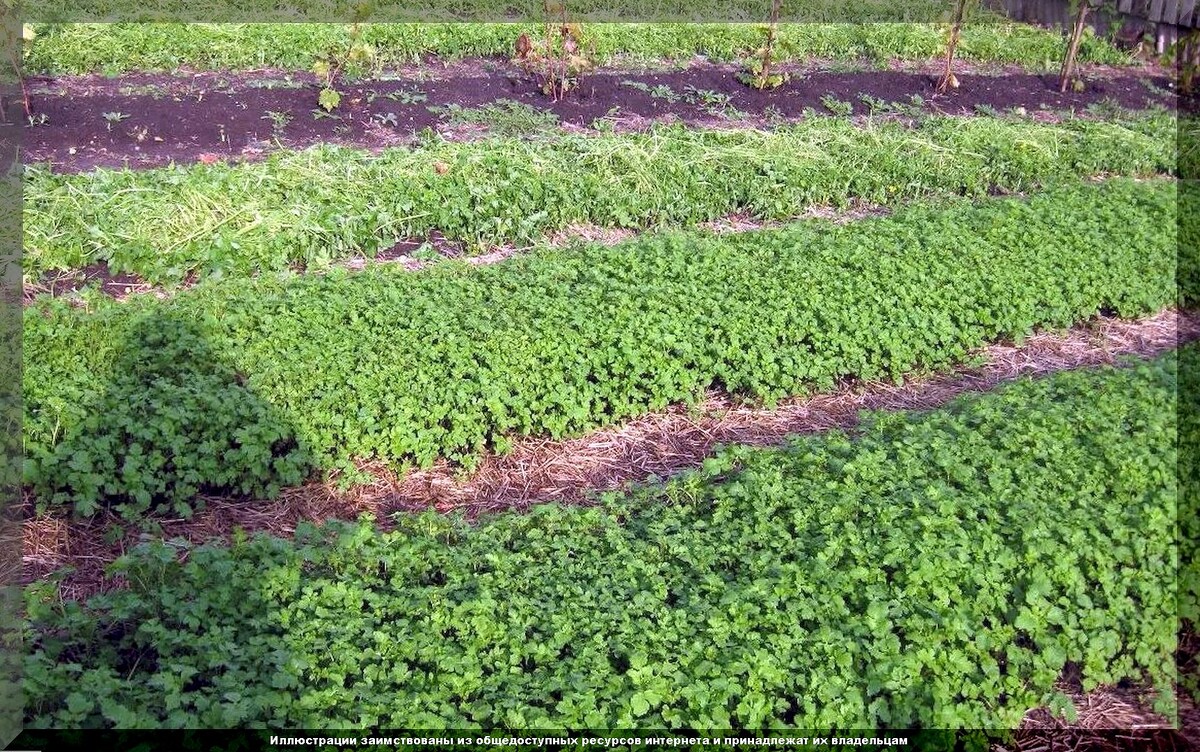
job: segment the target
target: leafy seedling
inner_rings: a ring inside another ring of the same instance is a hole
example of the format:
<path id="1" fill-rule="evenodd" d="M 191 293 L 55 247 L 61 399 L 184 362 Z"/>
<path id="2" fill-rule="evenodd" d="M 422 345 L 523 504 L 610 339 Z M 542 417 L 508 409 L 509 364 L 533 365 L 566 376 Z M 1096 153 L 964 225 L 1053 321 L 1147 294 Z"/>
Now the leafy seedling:
<path id="1" fill-rule="evenodd" d="M 745 63 L 743 69 L 737 75 L 738 80 L 754 89 L 761 90 L 777 88 L 789 80 L 788 74 L 775 70 L 775 47 L 778 37 L 778 24 L 782 0 L 772 0 L 768 22 L 764 27 L 764 43 Z"/>
<path id="2" fill-rule="evenodd" d="M 825 94 L 821 99 L 823 106 L 832 113 L 839 116 L 850 116 L 853 112 L 853 103 L 841 100 L 830 94 Z"/>
<path id="3" fill-rule="evenodd" d="M 118 123 L 130 117 L 129 115 L 121 112 L 113 111 L 115 112 L 107 112 L 103 113 L 103 117 L 107 122 L 107 128 L 110 132 L 114 123 Z"/>
<path id="4" fill-rule="evenodd" d="M 426 102 L 428 98 L 427 94 L 414 87 L 402 89 L 385 95 L 388 99 L 399 102 L 402 104 L 409 105 Z"/>

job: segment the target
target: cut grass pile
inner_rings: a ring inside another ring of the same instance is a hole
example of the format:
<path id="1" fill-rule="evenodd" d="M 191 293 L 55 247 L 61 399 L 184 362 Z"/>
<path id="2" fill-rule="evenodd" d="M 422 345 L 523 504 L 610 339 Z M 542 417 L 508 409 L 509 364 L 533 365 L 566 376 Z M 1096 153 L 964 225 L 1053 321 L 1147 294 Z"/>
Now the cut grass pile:
<path id="1" fill-rule="evenodd" d="M 302 265 L 314 269 L 357 254 L 371 256 L 401 240 L 436 232 L 473 244 L 534 242 L 546 233 L 579 224 L 624 228 L 695 224 L 739 212 L 764 220 L 789 219 L 816 205 L 845 206 L 851 199 L 886 204 L 918 198 L 1026 191 L 1052 181 L 1102 175 L 1144 176 L 1175 173 L 1177 124 L 1173 115 L 1159 112 L 1113 122 L 1073 119 L 1054 125 L 1012 119 L 929 117 L 913 128 L 892 120 L 856 125 L 837 118 L 819 118 L 775 131 L 701 131 L 661 126 L 647 133 L 563 136 L 534 143 L 501 139 L 467 143 L 435 142 L 413 149 L 392 149 L 375 156 L 353 149 L 329 146 L 274 154 L 262 163 L 177 166 L 147 171 L 106 170 L 69 176 L 29 167 L 24 191 L 24 273 L 34 281 L 47 271 L 77 269 L 103 260 L 112 272 L 133 272 L 154 283 L 175 284 L 190 276 L 241 276 Z"/>
<path id="2" fill-rule="evenodd" d="M 395 532 L 379 533 L 370 523 L 299 528 L 295 541 L 261 536 L 229 546 L 143 543 L 116 565 L 131 587 L 81 603 L 58 601 L 49 582 L 28 588 L 27 726 L 120 727 L 447 728 L 1012 728 L 1032 706 L 1063 703 L 1053 684 L 1070 663 L 1087 690 L 1127 679 L 1169 690 L 1177 632 L 1176 411 L 1177 355 L 1150 362 L 1020 381 L 995 392 L 965 397 L 931 414 L 875 414 L 853 437 L 836 432 L 771 450 L 729 449 L 707 462 L 702 472 L 626 495 L 610 494 L 595 508 L 544 506 L 526 515 L 506 514 L 471 525 L 433 515 L 398 518 Z"/>
<path id="3" fill-rule="evenodd" d="M 198 489 L 266 495 L 300 478 L 309 466 L 333 467 L 352 459 L 430 462 L 441 456 L 468 463 L 486 448 L 504 449 L 507 436 L 572 434 L 695 397 L 714 385 L 768 400 L 832 386 L 840 377 L 899 378 L 915 369 L 947 366 L 994 339 L 1026 336 L 1036 327 L 1066 327 L 1106 310 L 1129 316 L 1156 311 L 1175 301 L 1176 185 L 1170 181 L 1114 181 L 1048 189 L 1029 198 L 906 208 L 890 217 L 843 225 L 813 220 L 774 230 L 723 236 L 678 232 L 647 236 L 617 247 L 588 246 L 539 253 L 481 269 L 450 262 L 417 275 L 392 267 L 281 279 L 240 279 L 200 285 L 165 301 L 144 295 L 123 303 L 93 295 L 84 309 L 46 298 L 26 311 L 24 334 L 27 480 L 42 500 L 88 515 L 107 502 L 133 517 L 160 503 L 186 514 Z"/>
<path id="4" fill-rule="evenodd" d="M 138 70 L 173 72 L 181 68 L 216 70 L 274 68 L 308 70 L 329 48 L 348 48 L 350 28 L 343 24 L 35 24 L 37 36 L 29 46 L 25 62 L 29 70 L 59 75 L 101 72 L 111 75 Z M 675 23 L 671 24 L 588 24 L 583 27 L 585 48 L 594 47 L 597 62 L 687 60 L 698 54 L 722 62 L 737 60 L 762 46 L 762 30 L 755 24 Z M 945 30 L 938 24 L 804 24 L 783 24 L 776 45 L 782 61 L 796 61 L 810 57 L 885 62 L 894 58 L 923 59 L 936 57 L 944 50 Z M 539 24 L 424 23 L 420 24 L 366 24 L 362 38 L 375 49 L 374 72 L 417 62 L 429 54 L 446 59 L 483 56 L 513 57 L 515 40 L 522 31 L 536 38 L 545 33 Z M 965 27 L 958 54 L 967 59 L 983 62 L 1012 63 L 1047 69 L 1059 65 L 1065 46 L 1058 31 L 1011 23 L 979 23 Z M 1130 62 L 1128 55 L 1090 34 L 1080 49 L 1081 61 L 1117 65 Z"/>

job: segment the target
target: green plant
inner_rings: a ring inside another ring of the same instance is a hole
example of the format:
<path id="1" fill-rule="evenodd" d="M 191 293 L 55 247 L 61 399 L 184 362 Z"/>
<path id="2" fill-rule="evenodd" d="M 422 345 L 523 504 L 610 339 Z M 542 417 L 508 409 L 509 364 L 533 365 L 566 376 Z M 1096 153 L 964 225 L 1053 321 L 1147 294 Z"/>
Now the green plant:
<path id="1" fill-rule="evenodd" d="M 361 68 L 369 64 L 373 57 L 373 48 L 362 39 L 363 27 L 361 23 L 364 5 L 355 6 L 355 21 L 349 26 L 347 42 L 343 45 L 331 46 L 318 57 L 311 70 L 321 80 L 322 88 L 318 95 L 318 106 L 330 113 L 340 105 L 342 95 L 337 86 L 340 78 L 348 69 Z"/>
<path id="2" fill-rule="evenodd" d="M 107 130 L 111 131 L 113 123 L 118 123 L 130 117 L 128 114 L 115 111 L 103 113 L 103 117 L 107 123 Z"/>
<path id="3" fill-rule="evenodd" d="M 668 84 L 659 84 L 652 86 L 646 83 L 632 80 L 622 80 L 622 85 L 642 91 L 657 99 L 662 99 L 672 103 L 680 101 L 681 97 Z"/>
<path id="4" fill-rule="evenodd" d="M 263 120 L 269 120 L 272 124 L 273 133 L 276 140 L 281 140 L 287 126 L 292 120 L 292 115 L 286 112 L 274 111 L 268 110 L 262 117 Z"/>
<path id="5" fill-rule="evenodd" d="M 782 0 L 770 0 L 768 21 L 763 30 L 764 39 L 761 47 L 746 61 L 742 70 L 737 76 L 740 81 L 753 88 L 760 90 L 777 88 L 789 79 L 788 74 L 779 72 L 775 69 L 775 48 L 779 31 L 779 18 Z"/>
<path id="6" fill-rule="evenodd" d="M 882 99 L 874 97 L 868 94 L 860 93 L 859 98 L 868 108 L 870 114 L 875 115 L 886 113 L 893 109 L 888 102 Z"/>
<path id="7" fill-rule="evenodd" d="M 492 135 L 503 138 L 543 135 L 558 125 L 559 119 L 555 113 L 512 100 L 500 99 L 479 107 L 466 108 L 453 104 L 441 108 L 451 124 L 460 125 L 469 124 L 484 125 Z"/>
<path id="8" fill-rule="evenodd" d="M 658 126 L 647 132 L 575 136 L 550 128 L 552 115 L 500 104 L 492 110 L 450 110 L 451 122 L 475 119 L 514 135 L 538 134 L 538 141 L 493 138 L 452 144 L 430 129 L 414 147 L 386 149 L 377 154 L 333 146 L 272 152 L 263 162 L 185 166 L 133 171 L 101 169 L 73 175 L 28 165 L 23 179 L 23 272 L 33 280 L 52 270 L 78 269 L 103 260 L 116 273 L 135 273 L 157 285 L 175 286 L 190 277 L 255 275 L 296 267 L 319 268 L 335 260 L 373 254 L 403 239 L 438 232 L 474 247 L 498 243 L 529 245 L 574 223 L 616 228 L 689 226 L 739 211 L 763 221 L 789 220 L 815 205 L 843 206 L 855 200 L 891 205 L 924 197 L 1026 192 L 1047 184 L 1101 174 L 1134 176 L 1175 175 L 1179 124 L 1172 113 L 1151 113 L 1110 123 L 1078 118 L 1051 125 L 1030 121 L 929 115 L 914 126 L 884 119 L 860 126 L 840 118 L 821 116 L 764 131 L 719 132 Z M 456 166 L 449 174 L 437 174 L 430 166 L 438 161 Z M 317 109 L 314 117 L 339 117 Z"/>
<path id="9" fill-rule="evenodd" d="M 835 116 L 847 117 L 853 114 L 853 103 L 841 100 L 831 94 L 826 94 L 821 97 L 821 101 L 824 107 Z"/>
<path id="10" fill-rule="evenodd" d="M 50 120 L 49 116 L 45 113 L 38 113 L 40 114 L 27 116 L 27 120 L 29 124 L 29 127 L 35 127 L 48 124 Z"/>
<path id="11" fill-rule="evenodd" d="M 385 95 L 388 98 L 406 105 L 416 104 L 427 101 L 427 94 L 416 87 L 405 87 Z"/>
<path id="12" fill-rule="evenodd" d="M 1086 30 L 1086 19 L 1089 11 L 1098 10 L 1106 0 L 1070 0 L 1069 5 L 1075 16 L 1075 20 L 1068 38 L 1060 73 L 1060 91 L 1066 92 L 1069 86 L 1076 91 L 1083 91 L 1084 85 L 1082 81 L 1076 74 L 1078 52 Z"/>
<path id="13" fill-rule="evenodd" d="M 372 116 L 373 121 L 381 125 L 393 127 L 393 128 L 398 126 L 398 120 L 395 113 L 377 113 Z"/>
<path id="14" fill-rule="evenodd" d="M 1157 310 L 1176 301 L 1176 187 L 1172 181 L 1113 181 L 1047 189 L 1029 198 L 913 205 L 884 218 L 843 225 L 815 221 L 744 234 L 658 233 L 618 246 L 586 245 L 567 253 L 536 254 L 481 268 L 451 263 L 415 273 L 389 265 L 287 278 L 269 275 L 202 283 L 163 301 L 154 296 L 89 299 L 89 311 L 50 297 L 26 306 L 23 331 L 26 480 L 43 503 L 71 505 L 84 514 L 104 504 L 188 504 L 192 488 L 212 486 L 256 494 L 296 475 L 300 455 L 323 467 L 350 460 L 430 463 L 441 457 L 469 466 L 482 451 L 518 435 L 567 436 L 690 399 L 717 383 L 734 393 L 769 401 L 815 389 L 830 390 L 841 378 L 901 379 L 912 370 L 947 367 L 988 341 L 1026 336 L 1037 327 L 1067 327 L 1107 309 L 1125 317 Z M 158 460 L 131 459 L 131 439 L 143 436 L 141 454 Z M 248 446 L 222 463 L 225 441 Z"/>
<path id="15" fill-rule="evenodd" d="M 26 728 L 136 727 L 447 728 L 683 729 L 706 728 L 1016 728 L 1028 710 L 1047 703 L 1066 709 L 1054 685 L 1069 663 L 1086 690 L 1127 680 L 1168 688 L 1175 675 L 1177 561 L 1194 561 L 1196 538 L 1176 534 L 1183 486 L 1176 481 L 1177 431 L 1188 415 L 1176 398 L 1191 349 L 1153 362 L 1028 379 L 921 414 L 870 414 L 856 432 L 799 437 L 780 449 L 727 448 L 672 483 L 604 496 L 591 506 L 547 506 L 466 522 L 432 514 L 395 516 L 384 533 L 370 522 L 298 525 L 294 537 L 237 536 L 230 545 L 151 541 L 132 547 L 112 568 L 129 586 L 82 603 L 60 600 L 52 583 L 34 583 L 24 593 Z"/>
<path id="16" fill-rule="evenodd" d="M 544 0 L 545 19 L 542 40 L 535 45 L 527 34 L 523 33 L 517 38 L 514 62 L 526 71 L 537 76 L 543 93 L 557 101 L 578 86 L 581 75 L 594 67 L 593 52 L 589 52 L 581 42 L 581 26 L 577 23 L 569 22 L 566 0 Z"/>

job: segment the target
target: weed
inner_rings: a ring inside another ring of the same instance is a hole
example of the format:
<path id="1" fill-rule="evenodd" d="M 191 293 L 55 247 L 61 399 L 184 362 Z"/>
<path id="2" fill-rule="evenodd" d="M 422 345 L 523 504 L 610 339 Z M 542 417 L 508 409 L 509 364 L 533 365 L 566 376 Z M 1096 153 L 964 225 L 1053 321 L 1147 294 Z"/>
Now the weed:
<path id="1" fill-rule="evenodd" d="M 868 108 L 870 114 L 875 115 L 886 113 L 895 110 L 888 102 L 880 98 L 875 97 L 865 93 L 860 93 L 859 98 Z"/>
<path id="2" fill-rule="evenodd" d="M 407 87 L 385 95 L 387 98 L 405 105 L 410 105 L 425 102 L 429 99 L 426 93 L 415 87 Z"/>
<path id="3" fill-rule="evenodd" d="M 732 116 L 740 111 L 734 110 L 731 105 L 731 96 L 714 90 L 702 89 L 689 85 L 684 87 L 683 99 L 689 104 L 700 106 L 710 114 L 716 116 Z"/>
<path id="4" fill-rule="evenodd" d="M 842 116 L 850 116 L 853 112 L 853 103 L 841 100 L 831 94 L 827 94 L 821 97 L 821 102 L 825 108 L 835 115 Z"/>
<path id="5" fill-rule="evenodd" d="M 244 84 L 247 88 L 272 90 L 279 89 L 298 89 L 303 88 L 306 84 L 296 81 L 289 75 L 282 79 L 274 78 L 263 78 L 261 79 L 253 78 L 245 80 Z"/>
<path id="6" fill-rule="evenodd" d="M 326 110 L 320 109 L 313 109 L 311 113 L 314 120 L 330 119 L 335 120 L 342 120 L 341 116 Z"/>
<path id="7" fill-rule="evenodd" d="M 1100 100 L 1089 104 L 1086 109 L 1089 114 L 1102 119 L 1115 119 L 1120 117 L 1125 113 L 1125 108 L 1115 99 L 1111 97 L 1105 97 Z"/>
<path id="8" fill-rule="evenodd" d="M 1001 113 L 992 106 L 985 103 L 979 103 L 974 106 L 974 110 L 976 114 L 989 117 L 1000 117 Z"/>
<path id="9" fill-rule="evenodd" d="M 474 108 L 466 108 L 452 104 L 440 109 L 446 114 L 450 123 L 456 125 L 483 125 L 494 135 L 503 137 L 526 136 L 544 132 L 557 126 L 559 120 L 556 114 L 513 100 L 501 99 L 489 104 Z"/>
<path id="10" fill-rule="evenodd" d="M 120 87 L 118 91 L 122 96 L 149 96 L 155 100 L 160 100 L 166 93 L 164 87 L 154 84 L 147 84 L 145 85 L 125 85 Z"/>
<path id="11" fill-rule="evenodd" d="M 45 125 L 49 123 L 50 119 L 48 115 L 44 113 L 40 113 L 36 115 L 28 115 L 27 120 L 29 124 L 29 127 L 35 127 Z"/>
<path id="12" fill-rule="evenodd" d="M 275 131 L 281 131 L 294 119 L 290 113 L 278 111 L 268 110 L 260 119 L 270 120 Z"/>
<path id="13" fill-rule="evenodd" d="M 622 85 L 642 91 L 648 94 L 655 99 L 661 99 L 673 103 L 680 101 L 682 97 L 677 93 L 667 84 L 659 84 L 652 86 L 644 82 L 640 82 L 631 80 L 623 80 Z"/>
<path id="14" fill-rule="evenodd" d="M 118 123 L 130 117 L 130 115 L 117 111 L 103 113 L 103 117 L 107 122 L 107 128 L 110 132 L 114 123 Z"/>
<path id="15" fill-rule="evenodd" d="M 269 120 L 272 124 L 272 131 L 273 137 L 278 145 L 283 139 L 287 125 L 293 120 L 293 116 L 289 113 L 269 110 L 260 119 Z"/>
<path id="16" fill-rule="evenodd" d="M 409 254 L 410 257 L 416 260 L 427 262 L 441 260 L 443 256 L 431 243 L 425 242 Z"/>
<path id="17" fill-rule="evenodd" d="M 372 116 L 372 120 L 380 125 L 389 126 L 394 128 L 398 126 L 397 114 L 388 112 L 390 113 L 377 113 Z"/>

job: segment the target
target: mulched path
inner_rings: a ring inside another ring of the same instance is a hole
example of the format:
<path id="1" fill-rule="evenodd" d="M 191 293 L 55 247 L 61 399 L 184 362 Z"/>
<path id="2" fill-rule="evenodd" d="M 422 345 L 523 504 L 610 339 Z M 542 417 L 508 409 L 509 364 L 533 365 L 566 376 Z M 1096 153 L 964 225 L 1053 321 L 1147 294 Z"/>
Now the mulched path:
<path id="1" fill-rule="evenodd" d="M 1013 71 L 998 76 L 964 70 L 960 88 L 940 97 L 935 95 L 936 76 L 925 70 L 800 70 L 780 89 L 760 93 L 738 82 L 732 67 L 702 63 L 685 69 L 652 72 L 607 70 L 589 74 L 562 101 L 553 102 L 539 90 L 537 79 L 503 62 L 484 62 L 451 76 L 409 70 L 389 78 L 342 85 L 343 103 L 330 117 L 317 115 L 317 82 L 310 74 L 264 71 L 247 73 L 131 74 L 109 79 L 97 76 L 63 78 L 31 77 L 32 108 L 39 123 L 25 128 L 25 162 L 51 163 L 57 171 L 74 172 L 103 167 L 145 168 L 200 161 L 257 159 L 280 147 L 299 148 L 326 141 L 376 149 L 410 143 L 422 130 L 453 131 L 447 107 L 476 108 L 509 99 L 555 114 L 563 125 L 588 128 L 602 118 L 617 126 L 665 119 L 690 124 L 760 127 L 802 118 L 808 110 L 830 115 L 832 99 L 850 106 L 852 116 L 872 114 L 870 100 L 912 106 L 917 96 L 922 111 L 967 115 L 1023 107 L 1032 116 L 1099 106 L 1137 109 L 1178 106 L 1168 76 L 1142 71 L 1105 71 L 1089 76 L 1084 91 L 1059 93 L 1055 76 Z M 727 105 L 712 103 L 726 97 Z"/>

